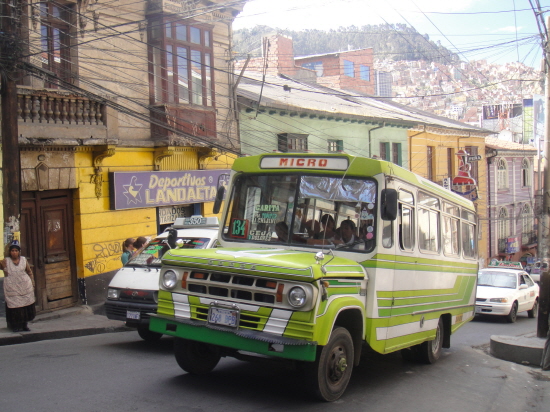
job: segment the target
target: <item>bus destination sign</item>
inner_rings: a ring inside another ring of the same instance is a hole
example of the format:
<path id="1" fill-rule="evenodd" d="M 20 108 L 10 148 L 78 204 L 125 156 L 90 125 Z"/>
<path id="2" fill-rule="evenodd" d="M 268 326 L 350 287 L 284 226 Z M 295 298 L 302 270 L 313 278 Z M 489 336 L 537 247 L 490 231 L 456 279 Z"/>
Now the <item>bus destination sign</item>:
<path id="1" fill-rule="evenodd" d="M 341 157 L 303 157 L 269 156 L 261 159 L 260 167 L 264 169 L 273 168 L 290 168 L 311 169 L 334 170 L 340 170 L 345 171 L 348 167 L 348 159 Z"/>

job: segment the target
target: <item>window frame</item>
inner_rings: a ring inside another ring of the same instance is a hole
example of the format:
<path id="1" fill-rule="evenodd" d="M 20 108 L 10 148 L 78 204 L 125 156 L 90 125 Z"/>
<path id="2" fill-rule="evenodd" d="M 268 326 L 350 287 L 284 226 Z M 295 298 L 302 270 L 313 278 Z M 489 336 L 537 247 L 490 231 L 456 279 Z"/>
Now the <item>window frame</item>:
<path id="1" fill-rule="evenodd" d="M 343 140 L 328 139 L 328 152 L 331 153 L 335 153 L 342 152 L 344 149 L 344 144 Z"/>
<path id="2" fill-rule="evenodd" d="M 370 68 L 370 66 L 364 65 L 360 65 L 360 79 L 364 81 L 371 81 Z"/>
<path id="3" fill-rule="evenodd" d="M 532 187 L 532 183 L 531 162 L 527 158 L 523 158 L 522 161 L 522 187 Z"/>
<path id="4" fill-rule="evenodd" d="M 344 75 L 348 77 L 355 78 L 355 63 L 352 61 L 343 59 L 343 71 Z"/>
<path id="5" fill-rule="evenodd" d="M 213 26 L 190 20 L 182 20 L 175 17 L 164 15 L 158 15 L 149 19 L 149 44 L 150 80 L 152 91 L 150 98 L 152 104 L 180 104 L 216 108 L 213 36 Z M 200 65 L 200 94 L 196 94 L 198 71 L 193 70 Z M 177 38 L 181 27 L 185 27 L 185 39 Z M 200 44 L 193 41 L 195 30 L 199 30 Z M 178 85 L 179 79 L 185 79 L 187 87 Z M 200 62 L 193 60 L 196 53 L 200 56 Z M 180 75 L 180 70 L 184 67 L 185 75 Z M 168 27 L 170 36 L 167 35 Z M 185 96 L 181 95 L 184 90 Z"/>
<path id="6" fill-rule="evenodd" d="M 496 165 L 496 169 L 497 177 L 496 175 L 497 186 L 497 190 L 505 190 L 509 188 L 508 164 L 505 158 L 502 157 L 497 160 Z"/>

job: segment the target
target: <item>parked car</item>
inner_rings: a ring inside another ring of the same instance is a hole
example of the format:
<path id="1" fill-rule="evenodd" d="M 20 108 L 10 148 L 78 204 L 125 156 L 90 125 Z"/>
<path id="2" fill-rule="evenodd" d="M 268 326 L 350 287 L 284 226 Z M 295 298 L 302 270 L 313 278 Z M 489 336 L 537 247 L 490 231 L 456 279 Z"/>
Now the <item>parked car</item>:
<path id="1" fill-rule="evenodd" d="M 217 217 L 192 216 L 191 218 L 178 218 L 172 228 L 159 235 L 132 256 L 125 266 L 118 271 L 109 284 L 107 298 L 105 302 L 106 315 L 109 319 L 125 321 L 127 326 L 136 328 L 141 338 L 145 340 L 152 341 L 160 339 L 163 335 L 149 330 L 149 314 L 157 311 L 159 280 L 162 255 L 173 246 L 177 239 L 182 241 L 177 243 L 180 248 L 195 248 L 199 249 L 217 247 L 219 222 Z"/>
<path id="2" fill-rule="evenodd" d="M 488 268 L 480 270 L 478 274 L 478 280 L 475 313 L 481 315 L 490 315 L 505 316 L 508 322 L 512 323 L 516 321 L 517 313 L 527 311 L 529 318 L 537 317 L 539 297 L 539 286 L 533 280 L 528 273 L 523 270 L 500 268 Z"/>

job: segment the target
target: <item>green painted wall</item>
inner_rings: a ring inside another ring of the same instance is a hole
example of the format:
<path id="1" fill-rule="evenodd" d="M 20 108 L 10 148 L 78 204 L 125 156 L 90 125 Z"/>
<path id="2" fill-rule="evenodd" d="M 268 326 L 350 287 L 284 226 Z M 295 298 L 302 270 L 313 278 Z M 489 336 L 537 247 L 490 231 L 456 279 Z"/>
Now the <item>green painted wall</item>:
<path id="1" fill-rule="evenodd" d="M 320 119 L 316 116 L 312 117 L 306 113 L 292 115 L 280 111 L 266 109 L 256 115 L 256 111 L 248 112 L 241 110 L 240 117 L 241 152 L 246 155 L 254 155 L 272 152 L 278 150 L 278 134 L 287 133 L 308 134 L 308 148 L 310 153 L 328 153 L 328 140 L 342 140 L 344 153 L 367 157 L 380 156 L 380 142 L 388 142 L 391 154 L 392 142 L 401 144 L 401 165 L 408 169 L 409 164 L 407 129 L 387 126 L 371 131 L 370 154 L 369 150 L 369 129 L 377 128 L 378 124 L 368 124 L 364 122 L 337 120 Z M 388 160 L 392 160 L 391 155 Z"/>

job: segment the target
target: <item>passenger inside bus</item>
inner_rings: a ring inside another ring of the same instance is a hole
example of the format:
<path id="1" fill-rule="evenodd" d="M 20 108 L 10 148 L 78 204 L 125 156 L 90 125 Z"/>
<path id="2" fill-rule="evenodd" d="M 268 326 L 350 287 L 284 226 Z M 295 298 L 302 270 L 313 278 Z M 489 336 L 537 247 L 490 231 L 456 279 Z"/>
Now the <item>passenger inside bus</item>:
<path id="1" fill-rule="evenodd" d="M 357 237 L 355 224 L 352 220 L 348 219 L 341 222 L 340 226 L 340 230 L 341 240 L 334 239 L 334 243 L 341 246 L 339 247 L 350 247 L 354 249 L 364 249 L 364 243 Z"/>
<path id="2" fill-rule="evenodd" d="M 329 214 L 324 214 L 321 218 L 321 223 L 323 230 L 314 237 L 317 239 L 331 241 L 335 239 L 337 235 L 335 231 L 335 225 L 334 218 Z"/>

